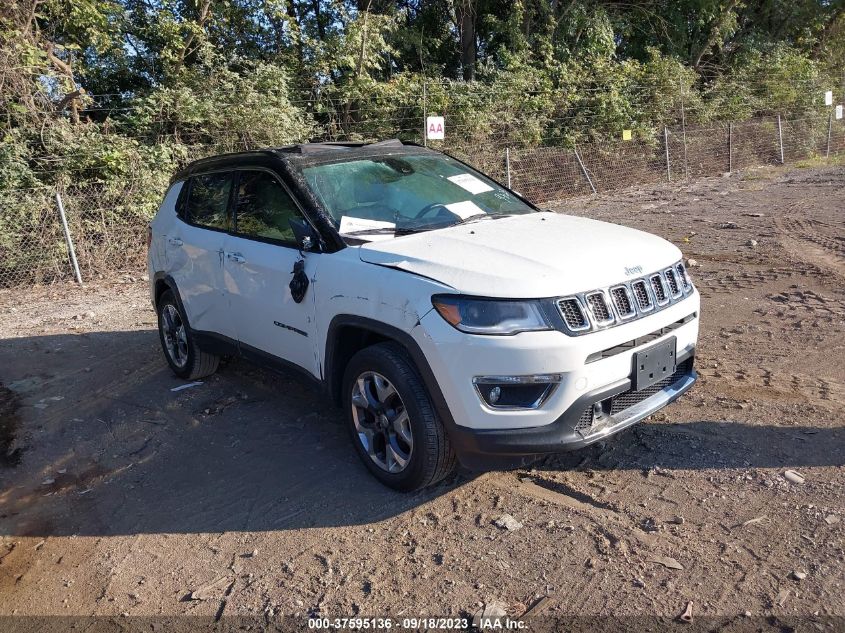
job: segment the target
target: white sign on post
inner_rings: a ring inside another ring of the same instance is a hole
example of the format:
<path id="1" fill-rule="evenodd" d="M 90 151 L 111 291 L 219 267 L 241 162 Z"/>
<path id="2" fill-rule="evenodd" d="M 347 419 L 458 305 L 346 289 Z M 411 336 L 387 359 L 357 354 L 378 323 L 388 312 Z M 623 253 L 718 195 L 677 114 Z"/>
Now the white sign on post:
<path id="1" fill-rule="evenodd" d="M 827 106 L 831 106 L 833 102 L 833 95 L 832 91 L 829 91 L 825 92 L 825 105 Z"/>
<path id="2" fill-rule="evenodd" d="M 426 138 L 429 140 L 445 140 L 445 124 L 443 116 L 429 116 L 426 120 Z"/>
<path id="3" fill-rule="evenodd" d="M 843 105 L 837 105 L 835 109 L 835 118 L 838 120 L 843 118 Z"/>

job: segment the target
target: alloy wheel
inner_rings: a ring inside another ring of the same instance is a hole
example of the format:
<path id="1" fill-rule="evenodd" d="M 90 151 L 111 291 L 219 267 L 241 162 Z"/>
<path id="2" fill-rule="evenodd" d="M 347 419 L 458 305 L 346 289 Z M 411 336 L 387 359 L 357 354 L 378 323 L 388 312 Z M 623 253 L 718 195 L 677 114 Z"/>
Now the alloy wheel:
<path id="1" fill-rule="evenodd" d="M 353 384 L 351 401 L 353 421 L 359 440 L 372 461 L 383 470 L 392 473 L 402 472 L 410 462 L 413 449 L 413 439 L 408 412 L 397 390 L 389 380 L 379 373 L 369 371 L 361 373 Z"/>
<path id="2" fill-rule="evenodd" d="M 188 345 L 186 329 L 178 310 L 171 304 L 166 304 L 162 311 L 162 320 L 161 327 L 166 350 L 172 362 L 180 369 L 186 365 L 188 356 Z"/>

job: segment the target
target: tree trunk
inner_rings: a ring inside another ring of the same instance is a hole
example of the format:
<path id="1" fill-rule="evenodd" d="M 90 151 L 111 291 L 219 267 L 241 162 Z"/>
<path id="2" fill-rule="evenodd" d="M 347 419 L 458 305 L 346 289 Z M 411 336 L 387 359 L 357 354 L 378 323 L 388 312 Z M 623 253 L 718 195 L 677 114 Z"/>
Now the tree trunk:
<path id="1" fill-rule="evenodd" d="M 54 44 L 51 42 L 46 42 L 44 49 L 46 54 L 53 67 L 65 78 L 65 82 L 68 92 L 56 106 L 58 111 L 60 112 L 69 106 L 71 111 L 71 119 L 74 124 L 79 124 L 80 120 L 79 111 L 81 104 L 80 98 L 83 92 L 83 89 L 78 89 L 74 75 L 71 62 L 65 62 L 56 56 L 54 52 Z"/>
<path id="2" fill-rule="evenodd" d="M 471 81 L 475 79 L 475 67 L 477 55 L 476 44 L 475 21 L 476 16 L 475 11 L 474 0 L 457 0 L 456 5 L 456 9 L 460 41 L 460 56 L 463 78 L 466 81 Z"/>
<path id="3" fill-rule="evenodd" d="M 370 1 L 367 0 L 362 12 L 363 13 L 361 31 L 361 39 L 356 71 L 356 77 L 361 77 L 364 68 L 366 49 L 367 27 L 370 5 Z"/>
<path id="4" fill-rule="evenodd" d="M 737 6 L 740 0 L 731 0 L 718 17 L 712 22 L 709 34 L 706 40 L 693 57 L 692 62 L 693 67 L 698 70 L 704 57 L 717 42 L 721 34 L 721 30 L 730 14 Z"/>
<path id="5" fill-rule="evenodd" d="M 182 69 L 188 55 L 192 52 L 191 47 L 195 39 L 192 31 L 186 38 L 183 46 L 180 52 L 177 68 Z M 198 17 L 197 22 L 200 29 L 203 29 L 210 13 L 211 0 L 202 0 L 202 3 L 199 7 Z"/>
<path id="6" fill-rule="evenodd" d="M 301 71 L 304 64 L 304 55 L 302 33 L 299 17 L 296 9 L 295 0 L 288 0 L 286 3 L 286 12 L 289 19 L 289 26 L 299 65 L 298 70 Z"/>
<path id="7" fill-rule="evenodd" d="M 325 27 L 323 15 L 321 11 L 320 0 L 312 0 L 312 6 L 314 13 L 315 17 L 315 21 L 317 28 L 318 33 L 318 37 L 321 41 L 325 41 Z"/>

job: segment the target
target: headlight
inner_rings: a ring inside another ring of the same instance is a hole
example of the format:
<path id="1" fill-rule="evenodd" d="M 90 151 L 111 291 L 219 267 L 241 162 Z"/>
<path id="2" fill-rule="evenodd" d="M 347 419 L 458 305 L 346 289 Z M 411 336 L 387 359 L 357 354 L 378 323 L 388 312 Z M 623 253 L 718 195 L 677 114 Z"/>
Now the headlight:
<path id="1" fill-rule="evenodd" d="M 552 330 L 544 315 L 539 302 L 522 300 L 515 301 L 480 298 L 470 298 L 453 295 L 437 295 L 432 298 L 432 303 L 439 314 L 454 327 L 462 332 L 478 334 L 510 335 L 526 331 Z"/>

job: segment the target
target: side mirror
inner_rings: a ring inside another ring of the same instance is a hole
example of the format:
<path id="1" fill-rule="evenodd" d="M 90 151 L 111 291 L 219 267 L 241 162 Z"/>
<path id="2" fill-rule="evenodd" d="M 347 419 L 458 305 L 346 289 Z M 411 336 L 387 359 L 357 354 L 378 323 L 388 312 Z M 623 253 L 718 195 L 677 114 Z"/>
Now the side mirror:
<path id="1" fill-rule="evenodd" d="M 306 220 L 298 218 L 290 218 L 289 224 L 294 234 L 295 240 L 300 249 L 307 252 L 317 250 L 319 243 L 318 237 L 312 226 Z"/>

